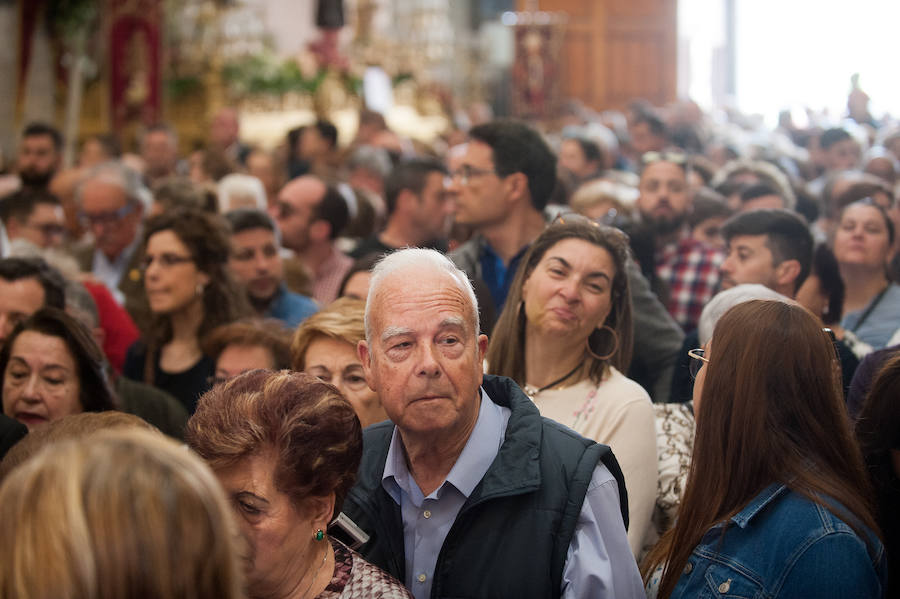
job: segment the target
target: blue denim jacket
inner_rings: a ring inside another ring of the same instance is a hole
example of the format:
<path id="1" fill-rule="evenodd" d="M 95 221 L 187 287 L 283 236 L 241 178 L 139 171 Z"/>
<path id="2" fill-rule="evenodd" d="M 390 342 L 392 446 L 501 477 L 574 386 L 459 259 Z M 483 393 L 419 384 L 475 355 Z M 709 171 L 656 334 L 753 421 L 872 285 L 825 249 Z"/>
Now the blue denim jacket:
<path id="1" fill-rule="evenodd" d="M 886 586 L 886 558 L 883 547 L 874 534 L 870 534 L 871 549 L 853 530 L 830 511 L 781 485 L 776 484 L 765 489 L 727 523 L 727 532 L 722 536 L 724 524 L 717 525 L 707 532 L 690 557 L 671 597 L 676 598 L 786 598 L 790 597 L 872 599 L 881 597 Z"/>

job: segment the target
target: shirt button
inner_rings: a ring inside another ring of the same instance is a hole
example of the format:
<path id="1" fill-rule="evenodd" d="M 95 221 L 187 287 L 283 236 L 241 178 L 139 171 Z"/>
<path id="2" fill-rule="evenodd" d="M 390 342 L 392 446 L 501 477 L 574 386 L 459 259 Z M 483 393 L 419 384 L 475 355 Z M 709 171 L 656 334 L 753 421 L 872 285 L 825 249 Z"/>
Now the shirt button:
<path id="1" fill-rule="evenodd" d="M 428 519 L 430 518 L 432 514 L 430 510 L 425 510 L 423 513 L 424 518 Z"/>
<path id="2" fill-rule="evenodd" d="M 685 574 L 689 574 L 692 572 L 693 566 L 689 561 L 684 568 L 684 572 Z"/>
<path id="3" fill-rule="evenodd" d="M 423 583 L 425 582 L 427 578 L 425 574 L 423 573 L 421 574 L 419 574 L 417 578 L 418 582 Z"/>
<path id="4" fill-rule="evenodd" d="M 718 587 L 718 591 L 723 594 L 728 592 L 730 589 L 730 585 L 731 579 L 729 579 L 719 585 Z"/>

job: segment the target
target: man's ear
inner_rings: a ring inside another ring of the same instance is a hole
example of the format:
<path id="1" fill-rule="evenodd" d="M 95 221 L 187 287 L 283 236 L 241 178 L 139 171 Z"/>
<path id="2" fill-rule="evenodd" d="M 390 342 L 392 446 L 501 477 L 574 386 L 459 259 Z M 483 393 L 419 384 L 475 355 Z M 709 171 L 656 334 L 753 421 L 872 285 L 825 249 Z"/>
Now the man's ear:
<path id="1" fill-rule="evenodd" d="M 504 180 L 504 184 L 506 188 L 507 192 L 506 194 L 509 199 L 518 201 L 521 197 L 529 197 L 528 177 L 523 173 L 517 172 L 507 176 Z"/>
<path id="2" fill-rule="evenodd" d="M 479 360 L 483 362 L 486 352 L 488 348 L 489 341 L 488 336 L 484 334 L 480 334 L 477 338 L 478 347 L 479 351 Z"/>
<path id="3" fill-rule="evenodd" d="M 320 243 L 330 240 L 331 232 L 331 224 L 323 219 L 319 219 L 310 224 L 309 231 L 309 238 L 314 241 Z"/>
<path id="4" fill-rule="evenodd" d="M 790 286 L 793 288 L 795 282 L 801 271 L 801 266 L 798 260 L 794 259 L 790 259 L 782 262 L 775 268 L 775 280 L 779 286 Z"/>
<path id="5" fill-rule="evenodd" d="M 368 385 L 371 390 L 377 392 L 377 391 L 372 384 L 372 377 L 371 356 L 367 341 L 363 340 L 360 340 L 357 345 L 357 353 L 364 371 L 364 375 Z"/>
<path id="6" fill-rule="evenodd" d="M 419 202 L 419 197 L 410 190 L 406 189 L 401 190 L 396 199 L 395 212 L 400 211 L 410 211 L 415 209 Z"/>
<path id="7" fill-rule="evenodd" d="M 21 229 L 24 223 L 19 222 L 17 218 L 13 216 L 3 223 L 6 229 L 8 238 L 11 240 L 17 238 L 21 236 Z"/>

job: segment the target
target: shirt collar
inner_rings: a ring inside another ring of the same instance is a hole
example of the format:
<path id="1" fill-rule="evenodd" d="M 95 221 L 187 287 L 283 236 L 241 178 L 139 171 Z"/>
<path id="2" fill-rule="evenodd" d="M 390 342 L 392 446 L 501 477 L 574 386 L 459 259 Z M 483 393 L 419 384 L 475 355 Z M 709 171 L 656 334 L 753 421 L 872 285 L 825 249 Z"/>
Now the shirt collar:
<path id="1" fill-rule="evenodd" d="M 140 243 L 142 235 L 138 229 L 132 242 L 122 250 L 118 256 L 113 260 L 109 260 L 105 254 L 99 248 L 95 248 L 95 257 L 97 257 L 105 263 L 116 269 L 124 270 L 129 263 L 133 255 Z"/>
<path id="2" fill-rule="evenodd" d="M 483 257 L 487 256 L 508 268 L 510 268 L 520 260 L 530 247 L 531 243 L 524 245 L 509 261 L 508 266 L 495 251 L 485 238 L 481 237 L 480 242 L 480 251 L 479 256 Z"/>
<path id="3" fill-rule="evenodd" d="M 444 482 L 434 493 L 438 495 L 445 484 L 450 483 L 461 493 L 468 498 L 482 479 L 496 456 L 504 440 L 505 430 L 510 411 L 494 403 L 483 389 L 480 389 L 481 403 L 476 423 L 462 451 Z M 408 488 L 411 476 L 407 467 L 404 447 L 398 429 L 395 425 L 392 436 L 382 478 L 382 485 L 399 505 L 401 489 Z"/>
<path id="4" fill-rule="evenodd" d="M 730 519 L 741 528 L 746 528 L 750 521 L 769 504 L 786 491 L 787 487 L 783 484 L 776 483 L 769 486 L 760 493 L 753 499 L 739 512 Z"/>

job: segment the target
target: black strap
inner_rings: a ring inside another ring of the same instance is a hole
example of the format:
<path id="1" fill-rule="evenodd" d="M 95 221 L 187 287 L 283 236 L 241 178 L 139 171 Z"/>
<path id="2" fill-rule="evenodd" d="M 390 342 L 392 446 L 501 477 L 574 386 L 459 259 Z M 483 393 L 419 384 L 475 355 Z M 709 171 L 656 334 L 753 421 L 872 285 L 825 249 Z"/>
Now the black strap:
<path id="1" fill-rule="evenodd" d="M 890 287 L 890 282 L 872 301 L 863 313 L 851 331 L 855 333 L 864 323 L 881 301 Z"/>

